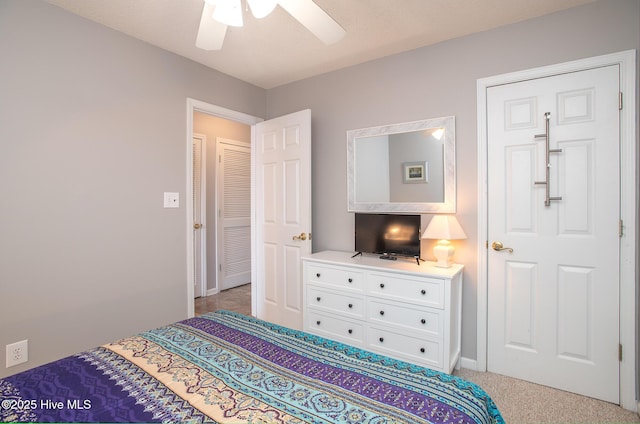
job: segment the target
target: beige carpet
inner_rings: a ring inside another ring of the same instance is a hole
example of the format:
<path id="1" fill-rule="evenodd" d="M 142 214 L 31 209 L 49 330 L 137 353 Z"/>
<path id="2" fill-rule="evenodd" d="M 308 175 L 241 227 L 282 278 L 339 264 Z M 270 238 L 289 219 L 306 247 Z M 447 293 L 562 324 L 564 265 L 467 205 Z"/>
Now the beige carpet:
<path id="1" fill-rule="evenodd" d="M 480 385 L 495 401 L 507 424 L 552 424 L 640 423 L 640 418 L 636 413 L 625 410 L 616 405 L 512 378 L 490 373 L 479 372 L 466 369 L 459 369 L 454 374 Z"/>

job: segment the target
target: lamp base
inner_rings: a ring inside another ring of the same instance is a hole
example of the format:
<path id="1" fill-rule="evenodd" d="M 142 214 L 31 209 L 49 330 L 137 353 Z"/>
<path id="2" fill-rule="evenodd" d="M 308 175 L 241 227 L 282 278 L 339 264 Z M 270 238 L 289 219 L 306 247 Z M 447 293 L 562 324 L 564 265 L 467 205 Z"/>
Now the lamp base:
<path id="1" fill-rule="evenodd" d="M 434 246 L 433 253 L 437 260 L 436 266 L 443 268 L 450 268 L 453 264 L 453 257 L 456 249 L 452 246 L 448 240 L 441 240 Z"/>

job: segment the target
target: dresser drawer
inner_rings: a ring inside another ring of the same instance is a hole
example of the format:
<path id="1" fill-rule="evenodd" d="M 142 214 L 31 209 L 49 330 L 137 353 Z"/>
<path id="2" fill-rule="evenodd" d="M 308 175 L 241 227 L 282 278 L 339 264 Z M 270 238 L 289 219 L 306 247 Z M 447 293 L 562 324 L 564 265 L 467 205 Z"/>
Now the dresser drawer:
<path id="1" fill-rule="evenodd" d="M 371 325 L 367 331 L 367 342 L 369 347 L 373 350 L 386 355 L 397 357 L 410 362 L 418 363 L 422 365 L 443 370 L 443 346 L 441 341 L 424 338 L 419 338 L 396 332 L 383 328 L 378 327 Z"/>
<path id="2" fill-rule="evenodd" d="M 410 301 L 441 309 L 444 309 L 444 281 L 440 279 L 403 277 L 396 275 L 384 273 L 371 273 L 367 283 L 367 290 L 370 294 L 380 296 L 386 298 L 396 298 L 402 301 Z"/>
<path id="3" fill-rule="evenodd" d="M 306 268 L 306 273 L 307 281 L 312 283 L 315 282 L 334 286 L 340 288 L 344 288 L 362 291 L 364 286 L 364 277 L 363 273 L 352 269 L 328 266 L 309 263 Z"/>
<path id="4" fill-rule="evenodd" d="M 407 329 L 420 331 L 437 338 L 443 338 L 443 322 L 444 314 L 442 310 L 384 301 L 376 298 L 369 298 L 367 305 L 367 319 L 372 323 L 383 323 L 398 326 Z"/>
<path id="5" fill-rule="evenodd" d="M 306 304 L 308 307 L 322 309 L 329 312 L 338 313 L 360 319 L 364 318 L 364 308 L 365 302 L 362 296 L 348 294 L 344 292 L 325 290 L 315 285 L 308 285 L 306 292 L 307 294 Z"/>
<path id="6" fill-rule="evenodd" d="M 461 325 L 461 302 L 463 266 L 455 265 L 448 269 L 438 268 L 433 262 L 397 261 L 384 261 L 373 255 L 355 255 L 351 252 L 324 251 L 312 254 L 303 258 L 304 331 L 335 340 L 404 361 L 450 373 L 460 357 Z"/>
<path id="7" fill-rule="evenodd" d="M 307 310 L 307 321 L 305 325 L 305 331 L 314 334 L 331 339 L 340 341 L 357 346 L 363 346 L 365 336 L 364 323 L 352 321 L 340 317 L 328 315 L 312 310 Z"/>

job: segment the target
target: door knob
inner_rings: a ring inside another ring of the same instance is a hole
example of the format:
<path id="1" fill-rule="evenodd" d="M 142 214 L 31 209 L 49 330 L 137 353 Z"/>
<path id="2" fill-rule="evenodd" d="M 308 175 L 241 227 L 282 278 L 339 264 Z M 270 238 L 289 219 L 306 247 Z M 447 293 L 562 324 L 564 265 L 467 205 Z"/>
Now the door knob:
<path id="1" fill-rule="evenodd" d="M 307 236 L 304 232 L 299 235 L 295 235 L 291 238 L 294 240 L 303 240 L 301 241 L 307 240 Z"/>
<path id="2" fill-rule="evenodd" d="M 502 243 L 498 241 L 492 243 L 492 248 L 496 251 L 501 251 L 506 250 L 510 252 L 511 253 L 513 253 L 513 249 L 509 247 L 504 247 Z"/>
<path id="3" fill-rule="evenodd" d="M 194 224 L 194 229 L 199 229 L 203 226 L 201 224 L 197 223 Z"/>

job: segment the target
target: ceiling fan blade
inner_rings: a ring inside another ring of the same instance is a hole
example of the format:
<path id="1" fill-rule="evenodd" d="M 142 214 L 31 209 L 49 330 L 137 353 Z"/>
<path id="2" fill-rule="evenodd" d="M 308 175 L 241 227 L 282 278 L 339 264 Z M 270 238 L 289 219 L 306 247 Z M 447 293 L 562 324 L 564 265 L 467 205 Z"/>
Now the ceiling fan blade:
<path id="1" fill-rule="evenodd" d="M 328 45 L 332 44 L 340 40 L 346 33 L 344 29 L 322 9 L 315 3 L 311 0 L 279 0 L 278 4 L 323 42 Z"/>
<path id="2" fill-rule="evenodd" d="M 220 23 L 212 18 L 213 12 L 216 7 L 205 1 L 196 40 L 196 47 L 206 50 L 220 50 L 224 41 L 227 29 L 227 25 Z"/>

